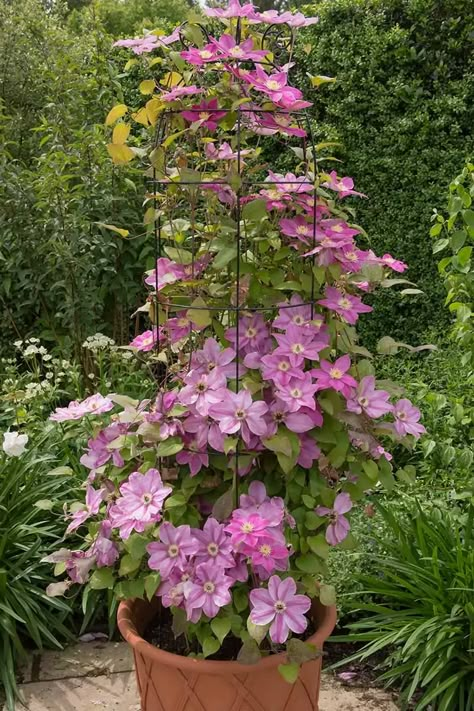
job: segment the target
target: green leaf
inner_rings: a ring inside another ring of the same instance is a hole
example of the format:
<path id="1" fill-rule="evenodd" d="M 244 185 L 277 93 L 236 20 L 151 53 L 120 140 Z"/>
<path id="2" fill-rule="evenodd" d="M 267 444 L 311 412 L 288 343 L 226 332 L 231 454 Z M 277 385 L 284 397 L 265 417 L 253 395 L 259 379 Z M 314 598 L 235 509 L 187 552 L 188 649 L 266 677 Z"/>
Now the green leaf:
<path id="1" fill-rule="evenodd" d="M 203 641 L 202 646 L 204 657 L 210 656 L 214 654 L 219 650 L 221 645 L 218 639 L 214 637 L 208 637 Z"/>
<path id="2" fill-rule="evenodd" d="M 212 263 L 212 268 L 216 270 L 220 270 L 224 268 L 231 261 L 237 257 L 237 247 L 233 245 L 225 246 L 221 248 L 214 259 Z"/>
<path id="3" fill-rule="evenodd" d="M 242 217 L 244 220 L 255 221 L 260 221 L 267 216 L 267 213 L 265 200 L 261 199 L 256 199 L 245 204 L 242 211 Z"/>
<path id="4" fill-rule="evenodd" d="M 144 586 L 147 599 L 151 601 L 155 595 L 158 588 L 161 580 L 160 575 L 157 571 L 153 573 L 149 574 L 144 578 Z"/>
<path id="5" fill-rule="evenodd" d="M 114 586 L 115 578 L 114 573 L 112 568 L 101 568 L 94 571 L 90 579 L 89 584 L 91 588 L 95 590 L 108 589 L 112 588 Z"/>
<path id="6" fill-rule="evenodd" d="M 134 580 L 122 581 L 116 585 L 114 591 L 116 595 L 119 599 L 144 598 L 145 587 L 143 578 L 138 578 Z"/>
<path id="7" fill-rule="evenodd" d="M 321 584 L 319 591 L 319 598 L 321 603 L 326 606 L 336 605 L 336 592 L 334 586 L 330 585 Z"/>
<path id="8" fill-rule="evenodd" d="M 217 638 L 221 644 L 229 632 L 231 628 L 231 621 L 230 617 L 215 617 L 211 622 L 211 627 L 212 631 Z"/>
<path id="9" fill-rule="evenodd" d="M 324 534 L 321 533 L 316 536 L 311 536 L 306 539 L 309 546 L 312 551 L 317 555 L 325 560 L 327 559 L 329 555 L 330 547 L 325 538 Z"/>
<path id="10" fill-rule="evenodd" d="M 158 456 L 161 457 L 173 456 L 174 455 L 182 450 L 184 446 L 182 440 L 176 437 L 172 437 L 159 443 L 156 451 Z"/>
<path id="11" fill-rule="evenodd" d="M 318 658 L 322 654 L 314 645 L 306 643 L 301 640 L 296 638 L 292 638 L 287 642 L 286 649 L 288 662 L 299 665 L 311 660 Z"/>
<path id="12" fill-rule="evenodd" d="M 249 665 L 257 664 L 261 658 L 261 653 L 259 647 L 254 639 L 247 639 L 243 644 L 239 652 L 237 657 L 237 661 L 242 664 Z"/>
<path id="13" fill-rule="evenodd" d="M 296 567 L 300 570 L 306 573 L 313 574 L 320 573 L 322 569 L 322 565 L 320 559 L 313 553 L 307 553 L 303 555 L 296 558 Z"/>
<path id="14" fill-rule="evenodd" d="M 54 502 L 50 500 L 44 499 L 37 501 L 34 504 L 35 507 L 42 510 L 47 510 L 47 511 L 51 510 L 54 506 Z"/>
<path id="15" fill-rule="evenodd" d="M 137 533 L 132 533 L 129 538 L 125 542 L 125 547 L 128 552 L 132 558 L 136 560 L 140 560 L 144 555 L 146 551 L 146 547 L 150 541 L 146 537 L 141 534 Z"/>
<path id="16" fill-rule="evenodd" d="M 227 519 L 231 514 L 233 509 L 233 491 L 234 490 L 230 489 L 227 491 L 218 498 L 214 504 L 212 511 L 212 516 L 218 520 L 216 521 L 223 521 Z"/>
<path id="17" fill-rule="evenodd" d="M 363 468 L 368 477 L 373 481 L 377 481 L 379 477 L 379 469 L 376 463 L 372 460 L 367 460 L 362 463 Z"/>
<path id="18" fill-rule="evenodd" d="M 281 675 L 288 683 L 293 684 L 297 681 L 299 673 L 300 666 L 296 663 L 289 663 L 287 664 L 282 664 L 278 665 L 278 670 Z"/>
<path id="19" fill-rule="evenodd" d="M 140 567 L 141 559 L 137 559 L 133 557 L 129 554 L 125 554 L 121 559 L 120 563 L 119 572 L 119 576 L 124 576 L 129 575 L 134 572 Z"/>
<path id="20" fill-rule="evenodd" d="M 165 509 L 170 509 L 179 507 L 187 505 L 187 500 L 183 493 L 178 491 L 177 493 L 169 497 L 165 501 Z"/>

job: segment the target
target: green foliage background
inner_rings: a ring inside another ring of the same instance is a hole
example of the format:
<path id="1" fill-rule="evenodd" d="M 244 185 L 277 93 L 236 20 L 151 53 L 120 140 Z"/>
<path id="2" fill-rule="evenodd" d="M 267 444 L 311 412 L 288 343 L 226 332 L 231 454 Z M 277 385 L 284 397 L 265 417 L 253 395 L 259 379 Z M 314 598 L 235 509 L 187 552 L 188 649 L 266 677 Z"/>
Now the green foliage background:
<path id="1" fill-rule="evenodd" d="M 474 16 L 471 0 L 333 0 L 305 7 L 306 14 L 319 14 L 320 22 L 306 31 L 299 47 L 296 60 L 297 84 L 314 103 L 313 111 L 316 139 L 339 141 L 342 145 L 332 154 L 343 160 L 343 164 L 321 163 L 327 171 L 334 169 L 354 177 L 357 188 L 369 196 L 369 200 L 357 200 L 357 219 L 367 232 L 377 254 L 387 251 L 409 263 L 408 278 L 417 283 L 426 295 L 401 297 L 392 289 L 375 298 L 376 310 L 366 322 L 366 337 L 371 341 L 385 333 L 410 343 L 418 341 L 422 330 L 435 325 L 443 329 L 447 318 L 443 305 L 445 294 L 437 273 L 437 264 L 428 235 L 433 207 L 443 203 L 451 177 L 460 171 L 474 147 Z M 306 73 L 336 77 L 336 83 L 310 90 Z"/>

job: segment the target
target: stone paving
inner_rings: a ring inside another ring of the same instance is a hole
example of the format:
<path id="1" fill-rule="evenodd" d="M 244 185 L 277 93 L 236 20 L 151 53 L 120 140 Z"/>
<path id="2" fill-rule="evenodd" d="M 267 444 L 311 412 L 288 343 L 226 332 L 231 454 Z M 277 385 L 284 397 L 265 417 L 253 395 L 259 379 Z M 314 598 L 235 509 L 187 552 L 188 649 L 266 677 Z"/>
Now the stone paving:
<path id="1" fill-rule="evenodd" d="M 41 655 L 34 656 L 24 672 L 24 683 L 20 686 L 27 711 L 91 711 L 105 709 L 112 711 L 140 711 L 133 669 L 133 661 L 130 649 L 124 642 L 113 643 L 98 641 L 88 643 L 80 643 L 61 652 L 46 651 Z M 343 685 L 331 674 L 323 674 L 320 701 L 320 711 L 398 711 L 392 697 L 380 690 L 369 688 L 357 688 Z M 18 703 L 16 711 L 25 711 L 25 707 Z"/>

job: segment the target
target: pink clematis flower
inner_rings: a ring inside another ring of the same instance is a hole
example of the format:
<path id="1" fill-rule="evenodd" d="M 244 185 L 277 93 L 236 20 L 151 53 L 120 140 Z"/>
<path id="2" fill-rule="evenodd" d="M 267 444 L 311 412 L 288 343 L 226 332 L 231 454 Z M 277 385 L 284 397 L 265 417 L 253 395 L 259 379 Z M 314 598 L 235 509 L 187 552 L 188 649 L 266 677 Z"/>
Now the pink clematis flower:
<path id="1" fill-rule="evenodd" d="M 210 405 L 220 401 L 220 395 L 215 392 L 226 386 L 227 379 L 224 374 L 215 369 L 208 374 L 200 373 L 193 370 L 184 378 L 185 385 L 179 393 L 179 400 L 182 404 L 189 405 L 193 405 L 196 410 L 200 415 L 207 416 Z"/>
<path id="2" fill-rule="evenodd" d="M 319 459 L 321 455 L 321 451 L 314 440 L 310 435 L 304 433 L 300 435 L 300 442 L 301 446 L 297 461 L 298 465 L 306 469 L 310 469 L 314 461 Z M 323 422 L 322 416 L 320 414 L 321 421 L 319 426 L 321 426 Z"/>
<path id="3" fill-rule="evenodd" d="M 120 496 L 109 510 L 109 517 L 113 528 L 119 528 L 119 532 L 122 539 L 127 539 L 133 530 L 143 532 L 148 524 L 157 522 L 161 520 L 161 512 L 163 503 L 166 497 L 172 492 L 172 488 L 163 484 L 159 471 L 151 468 L 144 474 L 137 472 L 131 473 L 127 481 L 120 488 Z"/>
<path id="4" fill-rule="evenodd" d="M 351 398 L 347 400 L 347 407 L 348 411 L 360 414 L 363 412 L 370 418 L 379 418 L 393 410 L 393 406 L 388 402 L 390 394 L 383 390 L 376 390 L 376 385 L 374 376 L 370 375 L 364 377 L 357 388 L 356 392 Z"/>
<path id="5" fill-rule="evenodd" d="M 168 46 L 178 40 L 180 35 L 180 27 L 176 27 L 170 35 L 166 36 L 167 35 L 158 36 L 152 33 L 140 38 L 118 40 L 112 45 L 114 46 L 131 48 L 134 53 L 138 55 L 150 52 L 160 46 Z"/>
<path id="6" fill-rule="evenodd" d="M 410 434 L 417 438 L 426 432 L 425 427 L 419 423 L 421 415 L 420 410 L 413 405 L 409 399 L 401 399 L 393 406 L 393 415 L 395 419 L 394 429 L 399 436 Z"/>
<path id="7" fill-rule="evenodd" d="M 350 177 L 339 178 L 336 171 L 332 171 L 329 174 L 329 180 L 321 184 L 331 189 L 338 193 L 340 198 L 343 198 L 350 195 L 355 195 L 363 197 L 367 197 L 367 196 L 357 191 L 353 190 L 354 182 Z"/>
<path id="8" fill-rule="evenodd" d="M 80 402 L 78 401 L 71 401 L 67 407 L 59 407 L 50 415 L 49 419 L 58 422 L 81 419 L 83 416 L 91 414 L 97 415 L 110 411 L 114 406 L 112 400 L 97 393 Z"/>
<path id="9" fill-rule="evenodd" d="M 189 525 L 183 525 L 176 527 L 169 522 L 165 522 L 160 526 L 159 533 L 161 542 L 152 542 L 147 545 L 146 549 L 150 556 L 148 563 L 150 569 L 159 571 L 162 579 L 167 579 L 176 568 L 181 569 L 185 568 L 189 557 L 194 555 L 198 549 L 198 543 L 192 534 Z"/>
<path id="10" fill-rule="evenodd" d="M 216 148 L 215 144 L 213 142 L 205 143 L 205 151 L 206 157 L 210 160 L 237 160 L 239 155 L 237 151 L 233 151 L 232 148 L 228 142 L 224 142 Z M 251 149 L 245 149 L 240 151 L 240 157 L 241 159 L 252 152 Z M 241 160 L 241 165 L 245 164 L 243 160 Z"/>
<path id="11" fill-rule="evenodd" d="M 335 312 L 345 321 L 350 324 L 356 324 L 360 313 L 367 313 L 373 311 L 372 307 L 364 304 L 360 298 L 349 294 L 345 294 L 333 287 L 327 286 L 325 293 L 325 299 L 319 300 L 317 303 Z"/>
<path id="12" fill-rule="evenodd" d="M 225 8 L 214 8 L 204 7 L 204 14 L 210 17 L 216 17 L 221 19 L 225 19 L 241 17 L 253 18 L 255 12 L 255 8 L 251 2 L 240 5 L 239 0 L 230 0 L 228 6 Z"/>
<path id="13" fill-rule="evenodd" d="M 270 521 L 251 511 L 237 509 L 233 511 L 231 521 L 225 528 L 225 532 L 230 534 L 232 543 L 235 550 L 240 546 L 245 546 L 246 549 L 253 549 L 268 532 L 267 530 L 270 525 Z"/>
<path id="14" fill-rule="evenodd" d="M 267 10 L 267 11 L 255 13 L 254 17 L 259 21 L 268 24 L 286 24 L 291 27 L 296 28 L 306 27 L 315 24 L 319 22 L 319 17 L 305 17 L 302 12 L 291 13 L 289 10 L 280 14 L 277 10 Z"/>
<path id="15" fill-rule="evenodd" d="M 251 551 L 250 556 L 254 569 L 259 578 L 265 580 L 269 578 L 271 574 L 277 570 L 282 571 L 287 570 L 290 552 L 288 548 L 278 537 L 269 536 L 261 539 L 256 548 Z"/>
<path id="16" fill-rule="evenodd" d="M 295 354 L 285 354 L 283 355 L 273 353 L 269 355 L 258 358 L 261 366 L 263 380 L 272 380 L 275 384 L 282 383 L 288 383 L 290 378 L 304 378 L 304 356 Z M 243 363 L 247 364 L 248 355 Z M 249 357 L 253 360 L 253 354 Z"/>
<path id="17" fill-rule="evenodd" d="M 273 421 L 269 428 L 268 436 L 276 434 L 279 425 L 285 425 L 291 431 L 298 433 L 306 432 L 322 424 L 322 419 L 319 413 L 306 408 L 302 408 L 295 412 L 293 411 L 288 403 L 277 398 L 270 406 L 269 412 Z"/>
<path id="18" fill-rule="evenodd" d="M 247 116 L 246 122 L 251 131 L 259 135 L 274 135 L 278 133 L 291 136 L 304 137 L 307 135 L 307 131 L 296 123 L 296 121 L 289 115 L 279 114 L 275 116 L 269 113 L 263 114 L 256 112 Z"/>
<path id="19" fill-rule="evenodd" d="M 258 65 L 255 71 L 243 75 L 243 78 L 253 86 L 257 90 L 269 96 L 273 103 L 284 108 L 295 110 L 306 108 L 313 105 L 309 102 L 302 100 L 302 92 L 298 89 L 288 86 L 288 73 L 284 71 L 274 72 L 269 75 Z"/>
<path id="20" fill-rule="evenodd" d="M 209 464 L 209 458 L 207 450 L 207 437 L 205 432 L 200 431 L 193 437 L 185 437 L 184 440 L 185 448 L 176 454 L 176 459 L 177 463 L 182 465 L 187 464 L 189 465 L 190 473 L 191 477 L 196 476 L 204 465 L 206 468 Z"/>
<path id="21" fill-rule="evenodd" d="M 353 388 L 357 388 L 357 381 L 347 373 L 351 366 L 350 358 L 347 354 L 338 359 L 332 364 L 326 360 L 321 360 L 319 369 L 313 369 L 310 374 L 317 380 L 318 389 L 322 390 L 329 389 L 333 389 L 343 394 L 346 398 L 350 397 Z"/>
<path id="22" fill-rule="evenodd" d="M 282 644 L 288 639 L 290 631 L 300 635 L 307 628 L 308 620 L 305 615 L 311 607 L 311 600 L 307 596 L 296 594 L 296 583 L 292 577 L 282 580 L 276 575 L 271 577 L 268 583 L 268 589 L 260 588 L 250 591 L 250 600 L 252 608 L 250 614 L 250 619 L 254 624 L 263 626 L 271 623 L 269 633 L 273 643 Z"/>
<path id="23" fill-rule="evenodd" d="M 408 268 L 408 265 L 401 261 L 396 259 L 389 254 L 384 254 L 383 257 L 379 258 L 378 262 L 389 267 L 393 270 L 397 272 L 402 273 Z"/>
<path id="24" fill-rule="evenodd" d="M 248 444 L 251 438 L 251 433 L 260 436 L 265 436 L 267 432 L 267 424 L 263 416 L 268 411 L 268 407 L 266 403 L 262 401 L 253 401 L 250 393 L 247 389 L 240 390 L 237 394 L 229 390 L 221 389 L 221 402 L 214 404 L 209 407 L 209 415 L 214 419 L 218 421 L 220 430 L 225 434 L 233 434 L 240 431 L 245 442 Z"/>
<path id="25" fill-rule="evenodd" d="M 167 102 L 171 102 L 180 99 L 184 96 L 199 94 L 203 92 L 203 88 L 198 88 L 195 84 L 190 86 L 177 86 L 172 89 L 168 91 L 162 91 L 159 97 L 161 101 Z"/>
<path id="26" fill-rule="evenodd" d="M 111 446 L 114 441 L 121 435 L 125 434 L 129 426 L 125 423 L 113 423 L 99 432 L 97 436 L 88 441 L 88 450 L 80 459 L 81 464 L 90 469 L 93 475 L 97 469 L 103 466 L 110 460 L 112 460 L 113 465 L 117 467 L 123 467 L 124 461 L 118 448 Z"/>
<path id="27" fill-rule="evenodd" d="M 309 244 L 313 238 L 314 232 L 313 224 L 309 222 L 302 216 L 298 216 L 293 218 L 284 218 L 280 220 L 279 225 L 281 230 L 284 235 L 298 239 L 301 242 L 305 244 Z M 316 236 L 324 236 L 324 234 L 319 230 L 316 231 Z"/>
<path id="28" fill-rule="evenodd" d="M 161 327 L 159 331 L 155 328 L 151 329 L 153 330 L 148 330 L 137 336 L 131 341 L 130 346 L 142 352 L 148 352 L 154 349 L 158 342 L 164 341 L 163 332 Z"/>
<path id="29" fill-rule="evenodd" d="M 209 618 L 213 618 L 218 614 L 219 609 L 231 603 L 232 599 L 229 589 L 234 583 L 233 579 L 225 574 L 223 569 L 210 563 L 203 563 L 197 566 L 193 580 L 186 583 L 184 587 L 185 597 L 185 606 L 188 620 L 197 622 L 203 613 Z"/>
<path id="30" fill-rule="evenodd" d="M 254 352 L 262 354 L 268 352 L 268 348 L 271 344 L 271 340 L 269 334 L 268 326 L 261 314 L 253 314 L 255 315 L 242 317 L 239 321 L 238 343 L 237 340 L 237 331 L 236 327 L 228 328 L 225 333 L 225 337 L 232 345 L 239 355 L 245 355 Z"/>
<path id="31" fill-rule="evenodd" d="M 347 536 L 350 529 L 350 525 L 348 519 L 343 515 L 352 509 L 352 502 L 348 493 L 344 492 L 338 494 L 335 499 L 334 504 L 332 509 L 322 506 L 316 507 L 315 512 L 318 516 L 329 516 L 331 522 L 326 531 L 326 539 L 329 544 L 334 546 L 343 541 Z"/>
<path id="32" fill-rule="evenodd" d="M 285 513 L 284 501 L 279 497 L 268 497 L 265 486 L 261 481 L 252 481 L 248 490 L 248 494 L 242 494 L 239 499 L 240 507 L 240 512 L 244 511 L 248 515 L 254 512 L 267 521 L 269 529 L 274 536 L 276 529 L 281 530 L 281 526 Z"/>
<path id="33" fill-rule="evenodd" d="M 178 312 L 176 317 L 168 319 L 163 325 L 162 329 L 164 333 L 168 334 L 170 343 L 174 344 L 180 341 L 181 339 L 189 337 L 193 331 L 201 331 L 204 327 L 197 324 L 189 318 L 186 311 Z"/>
<path id="34" fill-rule="evenodd" d="M 187 121 L 191 123 L 199 122 L 212 133 L 217 129 L 218 122 L 226 115 L 226 111 L 218 111 L 218 102 L 217 97 L 206 101 L 203 101 L 199 104 L 193 106 L 185 111 L 181 112 L 181 116 Z"/>
<path id="35" fill-rule="evenodd" d="M 192 529 L 192 532 L 199 545 L 195 555 L 197 564 L 205 562 L 225 569 L 229 569 L 235 567 L 235 561 L 232 552 L 231 537 L 225 534 L 225 524 L 219 523 L 216 519 L 209 517 L 204 525 L 203 529 Z"/>
<path id="36" fill-rule="evenodd" d="M 296 378 L 290 379 L 286 384 L 277 384 L 276 394 L 279 399 L 287 403 L 291 412 L 296 412 L 305 406 L 311 410 L 316 410 L 317 406 L 315 396 L 318 386 L 312 382 L 311 376 L 309 372 L 304 372 L 304 378 Z"/>
<path id="37" fill-rule="evenodd" d="M 110 521 L 104 520 L 100 525 L 98 535 L 88 552 L 90 554 L 95 556 L 97 567 L 108 567 L 114 565 L 120 554 L 119 552 L 118 545 L 110 539 L 112 527 Z"/>
<path id="38" fill-rule="evenodd" d="M 156 268 L 158 273 L 158 285 L 156 271 L 154 268 L 144 280 L 147 285 L 151 286 L 159 291 L 168 285 L 183 279 L 185 275 L 183 266 L 167 258 L 162 257 L 157 260 Z"/>
<path id="39" fill-rule="evenodd" d="M 253 61 L 258 61 L 264 58 L 268 52 L 267 50 L 254 50 L 254 43 L 252 38 L 245 40 L 240 44 L 237 44 L 235 38 L 231 35 L 227 34 L 223 34 L 218 41 L 213 38 L 212 42 L 219 51 L 219 59 L 227 60 L 232 59 L 242 61 L 252 60 Z"/>
<path id="40" fill-rule="evenodd" d="M 192 368 L 197 372 L 210 374 L 212 372 L 217 372 L 223 375 L 227 378 L 234 378 L 236 373 L 236 368 L 233 362 L 236 355 L 235 351 L 231 348 L 226 348 L 222 349 L 218 343 L 214 338 L 207 338 L 203 345 L 202 349 L 197 351 L 192 354 L 191 361 Z"/>
<path id="41" fill-rule="evenodd" d="M 289 302 L 279 304 L 280 308 L 277 316 L 273 322 L 273 327 L 278 329 L 285 330 L 291 325 L 301 327 L 310 325 L 312 320 L 311 311 L 311 305 L 303 305 L 303 301 L 298 294 L 293 294 Z"/>
<path id="42" fill-rule="evenodd" d="M 92 486 L 88 485 L 86 489 L 85 508 L 81 510 L 77 511 L 72 514 L 72 519 L 66 530 L 66 534 L 73 532 L 92 516 L 96 515 L 99 511 L 101 505 L 107 493 L 105 489 L 96 490 Z"/>
<path id="43" fill-rule="evenodd" d="M 200 67 L 207 63 L 217 61 L 219 58 L 219 52 L 214 43 L 208 43 L 203 48 L 191 47 L 192 48 L 180 52 L 180 56 L 192 65 Z"/>
<path id="44" fill-rule="evenodd" d="M 183 422 L 183 428 L 185 432 L 196 434 L 196 442 L 207 441 L 212 448 L 220 452 L 224 452 L 225 435 L 220 431 L 218 423 L 214 421 L 209 417 L 205 417 L 196 413 L 190 413 Z M 203 461 L 206 466 L 208 465 Z"/>
<path id="45" fill-rule="evenodd" d="M 329 345 L 329 336 L 324 333 L 315 334 L 310 328 L 289 325 L 285 334 L 275 333 L 274 336 L 279 346 L 274 351 L 274 355 L 292 355 L 301 356 L 309 360 L 318 360 L 320 351 L 324 350 Z"/>

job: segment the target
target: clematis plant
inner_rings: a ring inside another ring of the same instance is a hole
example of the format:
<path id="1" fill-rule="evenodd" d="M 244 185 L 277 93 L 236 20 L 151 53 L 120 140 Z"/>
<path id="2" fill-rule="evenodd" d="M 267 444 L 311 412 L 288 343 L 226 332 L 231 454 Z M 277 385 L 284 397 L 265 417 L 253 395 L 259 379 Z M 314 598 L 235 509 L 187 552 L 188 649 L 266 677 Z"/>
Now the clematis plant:
<path id="1" fill-rule="evenodd" d="M 152 93 L 143 107 L 114 106 L 106 120 L 115 126 L 109 152 L 116 163 L 142 159 L 153 184 L 147 196 L 146 224 L 157 251 L 156 267 L 145 275 L 147 326 L 129 345 L 152 363 L 157 376 L 156 397 L 142 402 L 118 394 L 96 395 L 52 413 L 51 419 L 71 428 L 79 417 L 95 418 L 95 431 L 81 460 L 85 470 L 85 503 L 71 506 L 68 531 L 85 538 L 80 550 L 64 550 L 54 557 L 58 573 L 67 572 L 66 588 L 78 582 L 88 589 L 112 589 L 118 598 L 157 598 L 170 610 L 178 629 L 197 640 L 205 656 L 216 653 L 227 634 L 243 640 L 241 659 L 278 651 L 292 636 L 306 633 L 312 601 L 319 596 L 325 605 L 333 601 L 325 562 L 331 547 L 356 545 L 350 531 L 350 510 L 380 482 L 389 489 L 396 484 L 388 450 L 393 441 L 410 446 L 424 432 L 419 411 L 388 382 L 378 386 L 369 352 L 358 344 L 356 326 L 373 309 L 363 301 L 365 292 L 405 281 L 389 279 L 391 271 L 402 272 L 406 265 L 386 254 L 379 258 L 366 247 L 362 230 L 353 223 L 353 211 L 344 201 L 362 197 L 350 177 L 320 173 L 304 109 L 311 105 L 291 83 L 291 64 L 266 45 L 268 23 L 287 28 L 289 53 L 294 29 L 314 23 L 298 13 L 257 12 L 253 5 L 232 0 L 227 8 L 209 9 L 167 38 L 152 35 L 119 43 L 139 53 L 152 78 L 141 85 L 142 94 Z M 271 141 L 295 159 L 290 171 L 281 172 L 262 161 L 262 141 Z M 150 159 L 132 136 L 146 132 L 152 140 Z"/>

